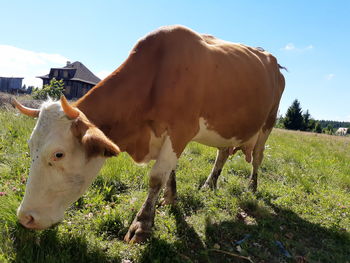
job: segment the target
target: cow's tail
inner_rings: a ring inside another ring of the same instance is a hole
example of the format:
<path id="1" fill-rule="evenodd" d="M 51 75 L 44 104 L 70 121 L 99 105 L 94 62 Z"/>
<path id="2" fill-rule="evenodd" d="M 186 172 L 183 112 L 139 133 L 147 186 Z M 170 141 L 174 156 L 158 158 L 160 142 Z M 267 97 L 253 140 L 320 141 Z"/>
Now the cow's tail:
<path id="1" fill-rule="evenodd" d="M 279 63 L 278 65 L 279 69 L 282 69 L 288 72 L 289 72 L 287 68 L 283 66 L 282 67 Z"/>

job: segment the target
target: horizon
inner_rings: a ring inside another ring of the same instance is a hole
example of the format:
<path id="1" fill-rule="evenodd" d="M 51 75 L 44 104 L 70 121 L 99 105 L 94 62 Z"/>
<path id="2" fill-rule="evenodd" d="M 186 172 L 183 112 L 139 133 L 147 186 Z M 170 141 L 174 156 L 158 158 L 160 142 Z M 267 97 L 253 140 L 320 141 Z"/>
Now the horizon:
<path id="1" fill-rule="evenodd" d="M 138 39 L 161 26 L 175 24 L 182 24 L 200 33 L 207 33 L 224 40 L 241 43 L 255 47 L 262 47 L 278 59 L 279 64 L 287 68 L 288 72 L 281 70 L 286 79 L 286 87 L 281 101 L 279 113 L 284 116 L 288 108 L 295 99 L 299 100 L 303 111 L 309 110 L 313 119 L 350 122 L 349 100 L 350 96 L 350 68 L 348 64 L 350 54 L 347 50 L 350 43 L 350 36 L 346 33 L 350 27 L 350 2 L 340 0 L 329 2 L 310 1 L 306 2 L 300 0 L 291 2 L 269 1 L 269 5 L 256 1 L 223 1 L 219 3 L 208 1 L 194 1 L 160 2 L 156 1 L 112 2 L 61 1 L 57 9 L 57 4 L 43 1 L 26 2 L 14 1 L 2 3 L 3 12 L 0 18 L 0 76 L 8 77 L 24 77 L 23 84 L 42 87 L 42 80 L 34 78 L 48 73 L 51 67 L 64 67 L 67 61 L 80 61 L 97 76 L 102 79 L 115 70 L 127 57 Z"/>

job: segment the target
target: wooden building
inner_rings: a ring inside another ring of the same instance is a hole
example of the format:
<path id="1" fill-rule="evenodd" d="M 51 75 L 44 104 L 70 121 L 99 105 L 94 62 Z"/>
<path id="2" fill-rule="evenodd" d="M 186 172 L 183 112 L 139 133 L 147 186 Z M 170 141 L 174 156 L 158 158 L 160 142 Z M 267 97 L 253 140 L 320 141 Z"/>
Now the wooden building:
<path id="1" fill-rule="evenodd" d="M 81 62 L 77 61 L 73 63 L 67 62 L 66 66 L 62 68 L 51 68 L 49 74 L 43 76 L 39 76 L 43 81 L 43 85 L 49 84 L 52 78 L 59 80 L 63 79 L 65 91 L 64 92 L 65 96 L 69 99 L 74 99 L 82 97 L 85 94 L 94 86 L 101 80 L 96 76 L 87 68 L 81 63 Z"/>
<path id="2" fill-rule="evenodd" d="M 22 82 L 23 78 L 15 77 L 0 77 L 0 91 L 9 93 L 16 94 L 21 90 L 22 90 Z"/>

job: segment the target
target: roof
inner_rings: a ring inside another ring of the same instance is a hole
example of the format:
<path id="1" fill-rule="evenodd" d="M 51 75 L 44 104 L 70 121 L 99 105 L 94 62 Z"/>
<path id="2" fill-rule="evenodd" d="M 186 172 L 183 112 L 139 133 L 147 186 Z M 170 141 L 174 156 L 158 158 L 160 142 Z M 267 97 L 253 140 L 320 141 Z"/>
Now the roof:
<path id="1" fill-rule="evenodd" d="M 0 76 L 1 79 L 25 79 L 22 77 L 2 77 Z"/>
<path id="2" fill-rule="evenodd" d="M 84 82 L 95 85 L 99 82 L 100 82 L 100 79 L 95 75 L 86 67 L 81 63 L 81 62 L 77 61 L 76 62 L 67 64 L 67 66 L 60 68 L 51 68 L 50 73 L 52 69 L 68 70 L 73 70 L 74 75 L 69 79 L 75 81 L 73 80 Z M 50 78 L 50 74 L 49 74 L 42 76 L 37 77 L 43 79 L 48 79 Z"/>

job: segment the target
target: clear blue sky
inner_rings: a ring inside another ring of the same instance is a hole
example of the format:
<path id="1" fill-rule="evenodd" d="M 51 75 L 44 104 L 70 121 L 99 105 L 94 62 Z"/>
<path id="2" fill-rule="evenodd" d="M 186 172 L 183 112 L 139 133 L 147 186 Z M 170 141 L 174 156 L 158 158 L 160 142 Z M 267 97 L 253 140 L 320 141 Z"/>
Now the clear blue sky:
<path id="1" fill-rule="evenodd" d="M 199 1 L 77 1 L 6 1 L 0 0 L 0 75 L 21 75 L 29 79 L 41 74 L 48 73 L 50 66 L 63 66 L 65 60 L 81 61 L 96 74 L 102 77 L 117 68 L 127 56 L 136 41 L 147 33 L 163 25 L 181 24 L 203 33 L 208 33 L 229 41 L 262 47 L 276 56 L 281 64 L 290 70 L 284 73 L 287 83 L 280 109 L 283 114 L 295 98 L 299 99 L 304 110 L 308 109 L 313 117 L 317 119 L 350 120 L 350 1 L 311 1 Z"/>

